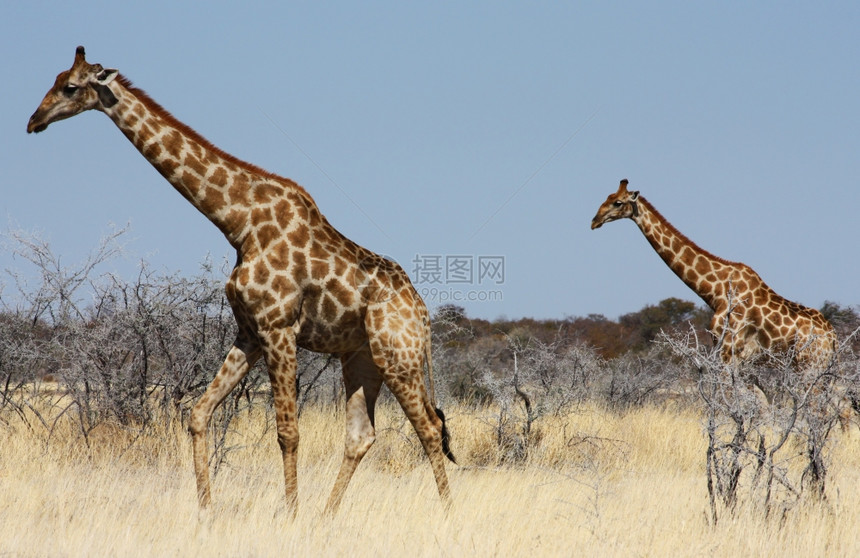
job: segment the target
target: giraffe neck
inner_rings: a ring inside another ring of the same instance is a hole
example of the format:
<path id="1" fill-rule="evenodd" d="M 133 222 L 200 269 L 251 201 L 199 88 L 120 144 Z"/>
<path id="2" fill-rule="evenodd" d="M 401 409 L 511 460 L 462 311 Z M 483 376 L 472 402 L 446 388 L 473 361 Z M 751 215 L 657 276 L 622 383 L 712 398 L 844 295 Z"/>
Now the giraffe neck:
<path id="1" fill-rule="evenodd" d="M 130 81 L 121 76 L 110 84 L 110 89 L 117 101 L 103 110 L 141 153 L 175 189 L 220 229 L 234 247 L 239 247 L 248 233 L 248 216 L 253 203 L 252 189 L 262 181 L 287 183 L 288 181 L 239 160 L 221 151 L 161 107 L 144 92 L 132 86 Z"/>
<path id="2" fill-rule="evenodd" d="M 675 274 L 710 307 L 715 311 L 729 288 L 725 283 L 734 275 L 730 272 L 738 265 L 719 258 L 696 245 L 672 225 L 646 200 L 640 196 L 637 201 L 638 211 L 632 218 L 654 249 Z"/>

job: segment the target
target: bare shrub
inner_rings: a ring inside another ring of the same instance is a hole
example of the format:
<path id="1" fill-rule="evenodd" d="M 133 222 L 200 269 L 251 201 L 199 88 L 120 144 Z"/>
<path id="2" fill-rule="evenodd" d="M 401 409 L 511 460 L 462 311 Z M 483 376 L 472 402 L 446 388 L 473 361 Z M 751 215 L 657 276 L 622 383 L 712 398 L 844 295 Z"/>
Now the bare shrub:
<path id="1" fill-rule="evenodd" d="M 78 265 L 65 267 L 51 249 L 49 243 L 34 234 L 29 234 L 22 231 L 11 231 L 7 236 L 13 257 L 29 262 L 35 270 L 37 278 L 34 286 L 32 277 L 18 272 L 8 272 L 17 290 L 14 304 L 4 300 L 3 308 L 7 318 L 20 326 L 15 333 L 7 330 L 2 332 L 14 338 L 4 338 L 2 344 L 6 347 L 17 343 L 19 348 L 11 351 L 6 364 L 15 368 L 7 370 L 6 377 L 16 373 L 21 380 L 20 387 L 31 385 L 44 375 L 68 383 L 64 373 L 70 369 L 69 363 L 79 363 L 83 359 L 69 358 L 68 348 L 75 345 L 75 333 L 85 321 L 87 302 L 85 291 L 92 282 L 91 276 L 96 268 L 122 252 L 119 240 L 126 230 L 120 229 L 103 238 L 98 246 Z M 82 392 L 88 396 L 85 400 L 74 399 L 69 403 L 63 399 L 61 414 L 75 408 L 82 433 L 87 437 L 95 422 L 95 412 L 88 398 L 92 391 L 90 383 L 83 383 Z M 42 419 L 42 424 L 49 425 L 48 420 Z"/>
<path id="2" fill-rule="evenodd" d="M 492 396 L 481 383 L 481 377 L 484 372 L 506 347 L 501 335 L 485 337 L 477 340 L 469 323 L 458 308 L 443 306 L 435 314 L 432 321 L 432 356 L 438 401 L 442 402 L 449 397 L 472 404 L 486 404 Z"/>
<path id="3" fill-rule="evenodd" d="M 659 342 L 698 371 L 698 393 L 704 406 L 704 426 L 708 441 L 706 453 L 707 481 L 712 521 L 716 523 L 721 511 L 732 511 L 741 499 L 763 508 L 765 515 L 786 513 L 807 495 L 817 502 L 825 499 L 833 430 L 842 421 L 848 403 L 845 394 L 850 392 L 856 381 L 857 361 L 841 346 L 838 359 L 824 369 L 798 368 L 793 352 L 764 355 L 754 363 L 726 364 L 720 357 L 720 343 L 703 343 L 692 330 L 686 335 L 663 335 Z"/>
<path id="4" fill-rule="evenodd" d="M 617 411 L 623 411 L 632 407 L 669 398 L 683 396 L 683 379 L 685 375 L 682 366 L 661 347 L 653 345 L 645 352 L 629 352 L 607 362 L 603 385 L 600 390 L 608 407 Z"/>
<path id="5" fill-rule="evenodd" d="M 5 237 L 13 255 L 31 266 L 30 273 L 8 271 L 16 296 L 0 298 L 0 409 L 11 409 L 27 423 L 34 415 L 49 433 L 62 415 L 73 417 L 87 445 L 94 430 L 109 423 L 142 431 L 152 427 L 155 420 L 185 422 L 191 407 L 217 372 L 236 335 L 235 320 L 222 288 L 228 267 L 217 267 L 207 258 L 194 276 L 158 273 L 143 261 L 132 281 L 110 273 L 98 273 L 105 263 L 122 253 L 123 228 L 110 234 L 80 264 L 63 266 L 47 242 L 34 235 L 14 230 Z M 262 365 L 254 367 L 219 407 L 213 420 L 213 468 L 216 473 L 234 448 L 228 441 L 234 419 L 256 406 L 264 411 L 266 430 L 274 423 L 270 390 L 263 389 L 268 380 Z M 299 350 L 297 377 L 300 413 L 306 404 L 328 404 L 342 397 L 340 365 L 336 358 Z M 44 378 L 51 379 L 52 393 L 41 393 Z"/>
<path id="6" fill-rule="evenodd" d="M 39 379 L 44 376 L 50 360 L 45 349 L 46 341 L 49 337 L 48 329 L 38 322 L 34 323 L 30 316 L 19 312 L 6 310 L 0 316 L 0 411 L 11 409 L 22 420 L 29 425 L 28 413 L 24 411 L 31 406 L 26 394 L 37 388 Z M 1 413 L 0 420 L 4 420 Z"/>
<path id="7" fill-rule="evenodd" d="M 539 445 L 543 437 L 541 430 L 536 427 L 541 418 L 548 415 L 560 416 L 588 397 L 593 381 L 602 374 L 603 362 L 592 348 L 579 344 L 562 347 L 559 342 L 548 344 L 532 339 L 508 335 L 506 353 L 510 357 L 509 366 L 501 369 L 485 369 L 479 383 L 486 392 L 492 396 L 492 406 L 486 408 L 492 410 L 487 419 L 494 429 L 497 444 L 503 462 L 520 463 L 527 461 L 532 448 Z"/>

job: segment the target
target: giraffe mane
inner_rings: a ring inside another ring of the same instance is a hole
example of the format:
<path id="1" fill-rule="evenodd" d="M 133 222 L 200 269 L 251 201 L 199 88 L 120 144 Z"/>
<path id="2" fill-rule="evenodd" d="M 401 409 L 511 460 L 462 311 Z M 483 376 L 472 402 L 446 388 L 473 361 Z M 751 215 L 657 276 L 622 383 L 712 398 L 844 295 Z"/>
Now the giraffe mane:
<path id="1" fill-rule="evenodd" d="M 219 148 L 200 134 L 195 130 L 172 115 L 168 110 L 164 108 L 143 90 L 135 86 L 132 81 L 122 74 L 118 74 L 116 80 L 154 113 L 166 120 L 183 134 L 198 142 L 202 147 L 213 152 L 228 162 L 244 169 L 251 173 L 261 175 L 279 182 L 285 182 L 297 189 L 305 195 L 311 197 L 304 189 L 292 180 L 269 171 L 239 158 Z"/>

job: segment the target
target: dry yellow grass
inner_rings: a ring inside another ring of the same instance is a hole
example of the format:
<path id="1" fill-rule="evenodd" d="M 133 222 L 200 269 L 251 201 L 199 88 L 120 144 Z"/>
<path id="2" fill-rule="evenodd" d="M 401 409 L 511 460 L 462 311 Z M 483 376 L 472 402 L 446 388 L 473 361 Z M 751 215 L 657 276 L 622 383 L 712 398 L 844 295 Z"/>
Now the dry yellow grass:
<path id="1" fill-rule="evenodd" d="M 299 473 L 299 515 L 294 521 L 284 516 L 282 468 L 273 433 L 267 432 L 261 416 L 243 417 L 230 441 L 235 448 L 213 481 L 213 508 L 201 516 L 197 509 L 189 439 L 179 426 L 139 435 L 116 427 L 99 429 L 86 447 L 72 423 L 61 421 L 48 444 L 44 430 L 29 430 L 13 417 L 0 430 L 0 556 L 276 556 L 578 556 L 860 556 L 858 506 L 860 466 L 857 431 L 842 435 L 835 448 L 827 507 L 809 505 L 793 510 L 782 523 L 763 519 L 754 507 L 743 507 L 733 516 L 726 514 L 715 528 L 708 523 L 704 465 L 705 438 L 694 410 L 646 407 L 620 416 L 590 407 L 564 417 L 545 417 L 537 425 L 542 440 L 524 465 L 490 467 L 495 450 L 490 410 L 449 409 L 453 448 L 462 464 L 448 467 L 455 504 L 447 516 L 442 509 L 427 462 L 399 410 L 383 406 L 378 419 L 378 441 L 354 477 L 339 514 L 330 518 L 321 513 L 341 460 L 343 418 L 325 409 L 311 409 L 302 416 Z"/>

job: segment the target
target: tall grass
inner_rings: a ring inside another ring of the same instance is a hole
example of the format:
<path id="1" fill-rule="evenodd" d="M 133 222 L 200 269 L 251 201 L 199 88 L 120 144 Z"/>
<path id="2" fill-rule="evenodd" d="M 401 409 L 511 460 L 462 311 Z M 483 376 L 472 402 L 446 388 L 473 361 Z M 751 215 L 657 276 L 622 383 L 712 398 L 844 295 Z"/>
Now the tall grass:
<path id="1" fill-rule="evenodd" d="M 223 460 L 213 481 L 213 507 L 201 515 L 197 508 L 189 439 L 178 420 L 155 421 L 144 431 L 104 423 L 84 441 L 73 421 L 61 417 L 50 431 L 34 420 L 29 428 L 17 416 L 0 424 L 0 556 L 261 556 L 293 554 L 308 556 L 504 556 L 643 555 L 843 556 L 860 555 L 858 499 L 860 495 L 860 439 L 856 426 L 837 437 L 833 451 L 833 481 L 824 504 L 807 504 L 782 518 L 765 519 L 754 504 L 741 504 L 715 526 L 709 522 L 704 470 L 706 442 L 698 412 L 690 407 L 648 406 L 618 413 L 585 404 L 564 415 L 541 417 L 527 456 L 516 462 L 504 459 L 495 443 L 494 408 L 448 408 L 453 449 L 461 464 L 448 467 L 455 504 L 447 514 L 441 506 L 430 470 L 416 437 L 398 409 L 384 404 L 377 415 L 377 443 L 357 471 L 339 512 L 332 518 L 322 512 L 341 460 L 344 428 L 342 412 L 330 407 L 308 407 L 300 418 L 299 513 L 295 521 L 285 515 L 281 459 L 267 413 L 261 407 L 234 420 Z"/>

